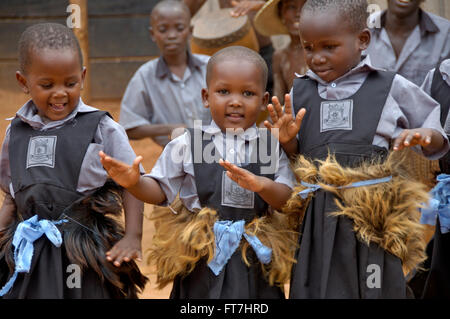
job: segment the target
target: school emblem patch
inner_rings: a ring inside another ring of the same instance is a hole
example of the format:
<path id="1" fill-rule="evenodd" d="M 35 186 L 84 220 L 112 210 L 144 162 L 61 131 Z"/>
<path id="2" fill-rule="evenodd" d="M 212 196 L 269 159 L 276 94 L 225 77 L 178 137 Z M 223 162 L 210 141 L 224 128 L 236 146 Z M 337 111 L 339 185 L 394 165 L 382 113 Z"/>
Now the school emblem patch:
<path id="1" fill-rule="evenodd" d="M 38 136 L 30 138 L 28 147 L 27 156 L 27 169 L 31 167 L 40 166 L 45 166 L 53 168 L 55 164 L 55 151 L 57 139 L 57 136 Z"/>
<path id="2" fill-rule="evenodd" d="M 342 101 L 329 101 L 321 103 L 320 115 L 321 119 L 320 128 L 320 132 L 323 132 L 333 130 L 352 130 L 352 122 L 353 100 L 346 100 Z"/>
<path id="3" fill-rule="evenodd" d="M 240 208 L 250 209 L 254 208 L 254 193 L 248 190 L 241 187 L 227 176 L 224 170 L 222 177 L 222 205 L 225 206 Z"/>

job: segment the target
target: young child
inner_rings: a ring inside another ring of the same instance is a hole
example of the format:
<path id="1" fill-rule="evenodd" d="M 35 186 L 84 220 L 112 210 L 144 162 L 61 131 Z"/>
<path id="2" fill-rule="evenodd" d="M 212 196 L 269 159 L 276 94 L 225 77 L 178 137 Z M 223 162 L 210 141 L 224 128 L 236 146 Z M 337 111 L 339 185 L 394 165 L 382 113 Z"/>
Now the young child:
<path id="1" fill-rule="evenodd" d="M 284 298 L 282 285 L 289 275 L 295 247 L 295 232 L 289 232 L 281 222 L 279 213 L 269 211 L 268 207 L 279 211 L 289 197 L 294 179 L 285 154 L 278 152 L 277 144 L 271 144 L 270 133 L 265 129 L 257 129 L 255 122 L 261 110 L 265 108 L 269 97 L 265 90 L 267 67 L 263 59 L 256 52 L 244 47 L 232 46 L 221 50 L 212 56 L 208 64 L 206 81 L 207 87 L 202 92 L 204 106 L 210 110 L 212 118 L 211 124 L 185 133 L 168 143 L 150 174 L 140 177 L 138 166 L 143 157 L 137 157 L 131 167 L 100 152 L 102 163 L 112 178 L 140 200 L 157 205 L 170 204 L 175 214 L 168 209 L 155 222 L 156 234 L 152 242 L 156 247 L 148 259 L 158 266 L 158 282 L 161 287 L 173 280 L 172 298 Z M 183 208 L 176 202 L 177 194 L 181 200 Z M 273 168 L 265 171 L 266 164 Z"/>
<path id="2" fill-rule="evenodd" d="M 146 63 L 139 68 L 128 84 L 121 103 L 120 124 L 124 127 L 130 139 L 140 139 L 150 137 L 161 145 L 167 144 L 172 130 L 178 127 L 193 127 L 194 120 L 201 120 L 209 123 L 210 115 L 203 107 L 200 92 L 205 85 L 204 81 L 208 56 L 190 53 L 188 49 L 188 39 L 191 33 L 190 24 L 190 11 L 183 2 L 174 0 L 165 0 L 157 3 L 150 14 L 150 33 L 153 40 L 157 45 L 161 53 L 160 57 Z"/>
<path id="3" fill-rule="evenodd" d="M 305 74 L 307 69 L 306 63 L 304 60 L 304 53 L 299 34 L 299 16 L 301 9 L 306 0 L 272 0 L 267 2 L 263 8 L 258 11 L 254 22 L 255 28 L 260 33 L 269 36 L 280 34 L 287 34 L 291 37 L 289 45 L 274 52 L 272 61 L 274 84 L 274 94 L 283 104 L 284 96 L 291 88 L 296 74 Z"/>
<path id="4" fill-rule="evenodd" d="M 428 209 L 422 210 L 421 222 L 425 224 L 435 226 L 434 236 L 427 245 L 427 254 L 428 258 L 424 264 L 424 270 L 417 272 L 409 283 L 417 298 L 446 298 L 450 297 L 450 274 L 448 270 L 450 266 L 450 261 L 448 257 L 448 251 L 450 250 L 449 217 L 449 201 L 446 195 L 448 191 L 450 181 L 449 177 L 450 171 L 450 156 L 448 152 L 446 155 L 439 160 L 440 174 L 437 179 L 438 183 L 431 192 L 431 196 L 435 204 Z M 424 82 L 421 88 L 437 101 L 441 104 L 441 114 L 440 119 L 448 138 L 450 131 L 450 120 L 448 116 L 450 105 L 450 59 L 446 59 L 437 68 L 430 71 L 426 77 Z"/>
<path id="5" fill-rule="evenodd" d="M 305 2 L 300 19 L 300 35 L 310 70 L 303 76 L 296 79 L 291 94 L 286 96 L 285 110 L 282 109 L 276 97 L 268 107 L 273 124 L 265 123 L 268 128 L 277 128 L 281 145 L 289 156 L 301 154 L 296 171 L 301 182 L 299 196 L 286 205 L 295 207 L 295 201 L 300 201 L 305 208 L 301 232 L 300 247 L 291 280 L 290 298 L 403 298 L 408 294 L 403 271 L 408 272 L 425 258 L 418 212 L 421 201 L 427 200 L 426 191 L 422 185 L 402 176 L 392 161 L 382 162 L 392 144 L 395 151 L 411 146 L 428 158 L 437 159 L 449 150 L 448 141 L 439 122 L 439 104 L 404 77 L 372 67 L 369 56 L 361 56 L 361 52 L 367 48 L 371 38 L 370 31 L 366 28 L 367 4 L 365 0 L 350 1 L 325 0 Z M 314 165 L 307 160 L 325 160 Z M 296 115 L 294 119 L 292 114 L 291 103 Z M 327 158 L 329 153 L 336 159 Z"/>
<path id="6" fill-rule="evenodd" d="M 98 151 L 103 150 L 130 164 L 135 156 L 123 129 L 104 112 L 84 104 L 79 97 L 86 71 L 83 66 L 82 55 L 78 42 L 71 30 L 62 25 L 53 23 L 35 24 L 25 30 L 19 41 L 19 56 L 20 70 L 16 74 L 17 81 L 25 93 L 32 98 L 18 110 L 6 132 L 0 159 L 0 186 L 6 194 L 4 204 L 1 211 L 2 217 L 0 240 L 1 287 L 0 294 L 4 298 L 137 298 L 137 293 L 144 288 L 147 278 L 142 275 L 133 259 L 141 257 L 142 215 L 143 203 L 107 179 L 107 175 L 98 158 Z M 122 205 L 125 213 L 125 231 L 116 218 L 121 215 Z"/>
<path id="7" fill-rule="evenodd" d="M 374 13 L 371 17 L 372 29 L 371 27 L 372 40 L 366 52 L 370 55 L 374 66 L 398 73 L 417 85 L 421 85 L 429 70 L 437 67 L 438 63 L 450 55 L 450 22 L 446 19 L 424 11 L 419 7 L 425 0 L 412 0 L 408 1 L 388 0 L 387 10 Z M 427 185 L 430 189 L 434 186 L 436 173 L 439 169 L 438 161 L 431 161 L 420 156 L 411 150 L 407 150 L 406 165 L 414 171 L 413 177 Z"/>

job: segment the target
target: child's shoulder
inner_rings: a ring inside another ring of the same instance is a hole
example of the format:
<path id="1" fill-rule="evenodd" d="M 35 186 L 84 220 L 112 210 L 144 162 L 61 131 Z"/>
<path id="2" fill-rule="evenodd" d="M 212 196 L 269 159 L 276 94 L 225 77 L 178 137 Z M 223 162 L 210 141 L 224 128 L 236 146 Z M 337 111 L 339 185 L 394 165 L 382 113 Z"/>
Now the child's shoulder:
<path id="1" fill-rule="evenodd" d="M 204 63 L 206 65 L 211 57 L 207 55 L 196 53 L 192 53 L 192 54 L 196 59 L 200 60 L 200 62 Z"/>

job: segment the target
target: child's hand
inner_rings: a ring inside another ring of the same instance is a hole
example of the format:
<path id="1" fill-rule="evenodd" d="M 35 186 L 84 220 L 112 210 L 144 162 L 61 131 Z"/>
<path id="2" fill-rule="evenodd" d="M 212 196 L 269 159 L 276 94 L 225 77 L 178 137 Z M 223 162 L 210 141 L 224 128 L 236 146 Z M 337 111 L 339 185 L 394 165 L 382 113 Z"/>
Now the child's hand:
<path id="1" fill-rule="evenodd" d="M 227 170 L 227 176 L 235 182 L 240 186 L 251 191 L 256 192 L 260 192 L 263 188 L 263 183 L 260 177 L 254 174 L 227 161 L 220 159 L 219 164 Z"/>
<path id="2" fill-rule="evenodd" d="M 111 262 L 117 267 L 119 267 L 123 261 L 128 262 L 135 258 L 138 262 L 142 260 L 141 245 L 141 241 L 139 236 L 128 235 L 124 234 L 126 235 L 112 247 L 106 254 L 106 259 Z"/>
<path id="3" fill-rule="evenodd" d="M 272 125 L 269 121 L 265 121 L 264 124 L 271 132 L 275 136 L 276 136 L 281 144 L 285 144 L 295 138 L 297 134 L 300 129 L 303 118 L 306 112 L 307 111 L 303 108 L 299 111 L 294 119 L 292 112 L 292 107 L 289 93 L 285 95 L 285 96 L 285 103 L 284 112 L 282 107 L 279 102 L 278 98 L 275 95 L 272 99 L 273 104 L 269 104 L 267 107 L 273 124 Z"/>
<path id="4" fill-rule="evenodd" d="M 418 128 L 416 129 L 406 129 L 395 139 L 393 147 L 394 151 L 399 151 L 407 147 L 412 147 L 418 145 L 423 146 L 421 147 L 426 147 L 432 143 L 433 129 L 423 128 Z"/>
<path id="5" fill-rule="evenodd" d="M 139 165 L 143 158 L 140 156 L 136 157 L 136 158 L 131 166 L 115 159 L 107 155 L 101 150 L 99 153 L 101 163 L 112 179 L 120 185 L 125 188 L 129 188 L 135 185 L 139 182 L 140 174 Z"/>
<path id="6" fill-rule="evenodd" d="M 247 14 L 251 11 L 257 11 L 264 6 L 265 2 L 266 1 L 258 0 L 232 0 L 231 3 L 234 8 L 233 9 L 230 13 L 232 17 L 237 17 L 242 16 Z"/>

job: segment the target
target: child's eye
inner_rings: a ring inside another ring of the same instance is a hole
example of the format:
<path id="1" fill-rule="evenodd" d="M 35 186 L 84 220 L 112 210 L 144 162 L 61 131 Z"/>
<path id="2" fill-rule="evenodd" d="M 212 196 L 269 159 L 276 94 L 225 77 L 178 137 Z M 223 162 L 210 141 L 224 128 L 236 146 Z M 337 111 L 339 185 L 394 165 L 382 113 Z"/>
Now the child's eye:
<path id="1" fill-rule="evenodd" d="M 185 30 L 185 26 L 183 25 L 178 25 L 177 28 L 178 31 L 184 31 Z"/>
<path id="2" fill-rule="evenodd" d="M 166 31 L 166 28 L 158 28 L 158 32 L 163 33 Z"/>
<path id="3" fill-rule="evenodd" d="M 308 52 L 311 52 L 312 51 L 312 47 L 310 46 L 304 46 L 304 50 Z"/>
<path id="4" fill-rule="evenodd" d="M 41 87 L 45 89 L 50 89 L 52 86 L 52 84 L 40 84 Z"/>
<path id="5" fill-rule="evenodd" d="M 253 92 L 249 91 L 245 91 L 244 90 L 243 95 L 247 97 L 253 96 L 256 94 Z"/>
<path id="6" fill-rule="evenodd" d="M 327 50 L 332 50 L 336 48 L 336 46 L 334 45 L 326 45 L 325 48 Z"/>
<path id="7" fill-rule="evenodd" d="M 72 82 L 65 84 L 69 87 L 73 87 L 78 83 L 76 82 Z"/>
<path id="8" fill-rule="evenodd" d="M 224 94 L 222 95 L 228 94 L 228 90 L 224 89 L 222 89 L 218 90 L 219 95 L 220 94 Z"/>

